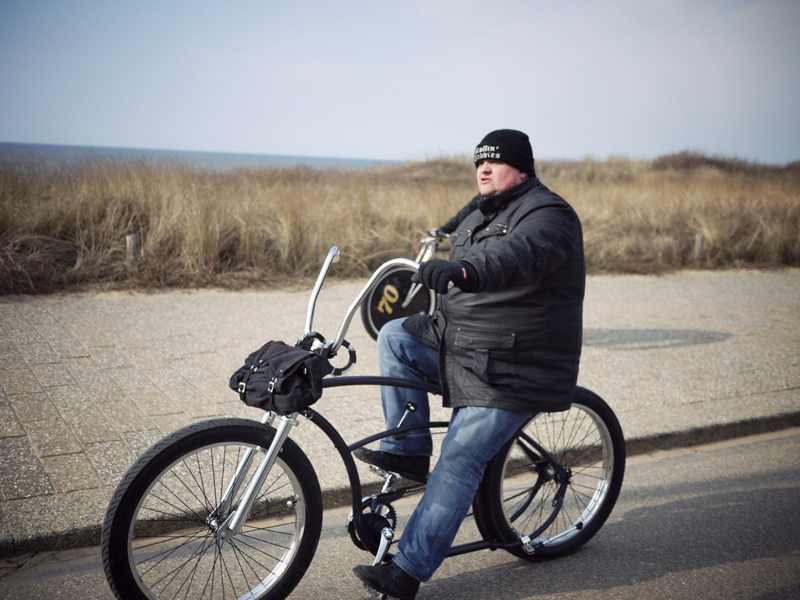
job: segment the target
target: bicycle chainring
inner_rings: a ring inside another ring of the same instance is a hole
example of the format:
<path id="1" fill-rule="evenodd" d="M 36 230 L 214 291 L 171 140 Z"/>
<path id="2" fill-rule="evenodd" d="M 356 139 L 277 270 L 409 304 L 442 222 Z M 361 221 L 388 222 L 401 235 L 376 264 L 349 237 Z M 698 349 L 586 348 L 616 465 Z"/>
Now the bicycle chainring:
<path id="1" fill-rule="evenodd" d="M 377 552 L 380 542 L 382 532 L 384 528 L 388 527 L 395 531 L 397 526 L 397 514 L 395 509 L 390 503 L 384 504 L 378 504 L 373 508 L 369 500 L 364 503 L 370 508 L 370 512 L 364 512 L 361 517 L 364 524 L 368 539 L 366 544 L 358 538 L 353 520 L 348 521 L 348 532 L 353 542 L 359 549 L 367 551 L 373 554 Z"/>

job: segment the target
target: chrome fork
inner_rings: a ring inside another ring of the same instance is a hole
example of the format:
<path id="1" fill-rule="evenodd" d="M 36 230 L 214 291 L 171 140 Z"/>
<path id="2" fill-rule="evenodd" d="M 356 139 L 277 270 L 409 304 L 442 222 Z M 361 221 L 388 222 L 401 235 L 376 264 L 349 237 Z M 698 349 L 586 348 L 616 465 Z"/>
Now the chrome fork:
<path id="1" fill-rule="evenodd" d="M 209 516 L 206 521 L 210 525 L 214 527 L 219 527 L 222 523 L 221 519 L 229 512 L 232 507 L 234 499 L 239 492 L 245 476 L 251 465 L 255 456 L 256 449 L 247 449 L 238 464 L 236 470 L 219 503 Z M 261 423 L 268 425 L 272 425 L 276 415 L 268 410 L 261 419 Z"/>
<path id="2" fill-rule="evenodd" d="M 257 498 L 259 492 L 276 460 L 279 453 L 293 426 L 298 423 L 297 418 L 297 413 L 281 417 L 274 439 L 250 480 L 240 500 L 239 505 L 220 526 L 219 521 L 230 509 L 239 490 L 244 482 L 245 476 L 254 459 L 256 450 L 250 449 L 241 460 L 233 477 L 227 488 L 222 500 L 209 518 L 208 523 L 216 528 L 215 535 L 218 540 L 223 540 L 240 533 L 243 526 Z M 262 422 L 271 424 L 275 415 L 268 412 Z"/>

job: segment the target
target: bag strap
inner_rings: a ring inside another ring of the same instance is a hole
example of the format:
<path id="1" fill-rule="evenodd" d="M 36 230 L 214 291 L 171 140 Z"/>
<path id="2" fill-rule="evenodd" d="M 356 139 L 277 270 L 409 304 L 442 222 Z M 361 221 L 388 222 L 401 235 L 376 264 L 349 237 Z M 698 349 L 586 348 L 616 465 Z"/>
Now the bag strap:
<path id="1" fill-rule="evenodd" d="M 257 370 L 259 365 L 253 364 L 244 374 L 238 385 L 238 390 L 240 397 L 244 402 L 244 396 L 247 382 L 252 374 Z"/>

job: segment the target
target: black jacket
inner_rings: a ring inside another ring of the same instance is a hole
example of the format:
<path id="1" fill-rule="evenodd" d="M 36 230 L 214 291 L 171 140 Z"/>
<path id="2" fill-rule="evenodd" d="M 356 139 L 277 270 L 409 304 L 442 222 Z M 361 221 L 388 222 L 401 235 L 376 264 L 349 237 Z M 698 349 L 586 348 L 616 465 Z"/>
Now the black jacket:
<path id="1" fill-rule="evenodd" d="M 451 238 L 450 261 L 468 261 L 478 278 L 477 288 L 470 294 L 454 288 L 440 298 L 440 309 L 433 317 L 419 316 L 409 318 L 403 326 L 420 340 L 439 349 L 440 372 L 445 406 L 489 406 L 513 410 L 540 411 L 566 410 L 570 405 L 577 379 L 582 340 L 582 309 L 585 285 L 585 265 L 581 224 L 575 212 L 567 202 L 533 178 L 495 198 L 476 197 L 468 206 L 476 206 L 457 226 Z"/>

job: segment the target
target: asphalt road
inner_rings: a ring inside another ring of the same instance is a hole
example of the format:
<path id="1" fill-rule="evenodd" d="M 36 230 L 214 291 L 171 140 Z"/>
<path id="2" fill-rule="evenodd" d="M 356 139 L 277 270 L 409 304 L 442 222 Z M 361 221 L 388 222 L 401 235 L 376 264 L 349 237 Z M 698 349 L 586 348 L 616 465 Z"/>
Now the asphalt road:
<path id="1" fill-rule="evenodd" d="M 800 427 L 714 444 L 637 456 L 629 460 L 623 491 L 611 517 L 599 534 L 575 555 L 549 562 L 530 564 L 502 551 L 484 551 L 448 559 L 430 582 L 421 587 L 418 600 L 637 599 L 682 599 L 769 600 L 800 599 Z M 112 599 L 103 575 L 97 547 L 63 552 L 51 552 L 0 561 L 0 599 Z M 290 598 L 297 600 L 328 598 L 361 600 L 370 597 L 351 573 L 353 565 L 368 562 L 369 556 L 355 548 L 343 531 L 344 513 L 340 510 L 326 513 L 324 533 L 311 569 Z M 459 536 L 467 538 L 475 533 L 468 521 Z M 403 518 L 410 508 L 403 506 L 398 511 Z"/>

